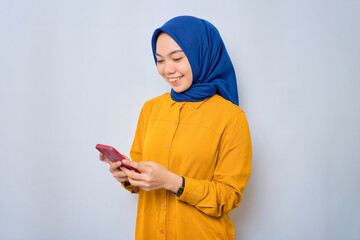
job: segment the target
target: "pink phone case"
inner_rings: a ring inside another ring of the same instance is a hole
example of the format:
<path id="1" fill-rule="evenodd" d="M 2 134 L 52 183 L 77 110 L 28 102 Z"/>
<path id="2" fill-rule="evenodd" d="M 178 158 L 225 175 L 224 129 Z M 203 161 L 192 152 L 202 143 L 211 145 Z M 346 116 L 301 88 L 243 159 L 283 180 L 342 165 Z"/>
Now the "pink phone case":
<path id="1" fill-rule="evenodd" d="M 120 161 L 127 159 L 119 153 L 114 147 L 106 145 L 101 144 L 97 144 L 96 147 L 96 149 L 106 156 L 109 160 L 113 162 Z M 137 169 L 130 166 L 124 164 L 123 166 L 126 167 L 126 168 L 134 171 L 139 173 L 141 172 Z"/>

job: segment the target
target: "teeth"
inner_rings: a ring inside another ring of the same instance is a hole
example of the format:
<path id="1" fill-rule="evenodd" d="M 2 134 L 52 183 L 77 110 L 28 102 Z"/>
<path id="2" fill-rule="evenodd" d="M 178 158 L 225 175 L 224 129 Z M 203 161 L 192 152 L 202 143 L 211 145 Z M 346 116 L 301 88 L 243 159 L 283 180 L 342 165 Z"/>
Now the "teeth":
<path id="1" fill-rule="evenodd" d="M 182 77 L 178 77 L 176 78 L 169 78 L 170 83 L 171 82 L 174 82 L 180 79 Z"/>

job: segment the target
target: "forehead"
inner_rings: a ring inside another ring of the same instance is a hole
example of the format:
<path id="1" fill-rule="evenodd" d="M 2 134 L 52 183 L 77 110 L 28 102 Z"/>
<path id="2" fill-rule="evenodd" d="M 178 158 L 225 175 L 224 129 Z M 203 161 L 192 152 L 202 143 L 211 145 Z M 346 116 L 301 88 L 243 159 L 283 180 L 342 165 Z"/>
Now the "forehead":
<path id="1" fill-rule="evenodd" d="M 156 46 L 156 53 L 162 54 L 161 53 L 165 54 L 176 50 L 182 50 L 180 47 L 173 38 L 172 38 L 166 33 L 162 32 L 158 37 L 157 39 Z"/>

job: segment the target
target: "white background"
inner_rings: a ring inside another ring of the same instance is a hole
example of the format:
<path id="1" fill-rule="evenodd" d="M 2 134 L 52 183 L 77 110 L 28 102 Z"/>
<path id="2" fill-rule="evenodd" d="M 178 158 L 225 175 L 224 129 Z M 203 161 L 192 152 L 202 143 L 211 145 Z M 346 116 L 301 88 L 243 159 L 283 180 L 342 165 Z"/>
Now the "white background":
<path id="1" fill-rule="evenodd" d="M 209 20 L 219 29 L 236 70 L 241 108 L 246 112 L 251 130 L 253 145 L 252 174 L 241 205 L 231 213 L 236 230 L 237 239 L 253 240 L 276 239 L 358 239 L 360 234 L 359 226 L 360 178 L 360 112 L 360 2 L 347 0 L 263 1 L 224 0 L 220 1 L 176 1 L 64 0 L 60 1 L 38 0 L 0 0 L 0 235 L 0 239 L 60 239 L 134 239 L 137 197 L 124 190 L 110 175 L 107 165 L 99 161 L 95 145 L 101 143 L 113 145 L 122 153 L 128 154 L 133 138 L 139 112 L 144 102 L 169 90 L 169 86 L 157 74 L 151 51 L 150 39 L 155 28 L 176 15 L 193 15 Z"/>

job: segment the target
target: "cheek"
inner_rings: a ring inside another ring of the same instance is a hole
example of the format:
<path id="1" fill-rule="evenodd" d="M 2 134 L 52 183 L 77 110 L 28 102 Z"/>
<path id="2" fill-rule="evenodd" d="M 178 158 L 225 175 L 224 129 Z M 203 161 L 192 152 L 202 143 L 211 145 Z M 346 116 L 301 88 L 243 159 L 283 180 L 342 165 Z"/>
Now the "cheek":
<path id="1" fill-rule="evenodd" d="M 162 69 L 161 65 L 157 65 L 157 70 L 160 75 L 163 75 L 163 67 Z"/>
<path id="2" fill-rule="evenodd" d="M 188 63 L 184 68 L 185 73 L 186 71 L 187 76 L 187 80 L 189 85 L 192 85 L 193 79 L 192 71 L 190 66 Z"/>
<path id="3" fill-rule="evenodd" d="M 192 79 L 193 78 L 189 77 L 185 80 L 187 80 L 187 85 L 186 83 L 187 87 L 190 87 L 192 84 Z"/>
<path id="4" fill-rule="evenodd" d="M 192 77 L 192 72 L 190 64 L 188 61 L 184 61 L 183 66 L 182 64 L 181 68 L 183 72 L 184 73 L 185 73 L 190 76 L 191 75 Z"/>

